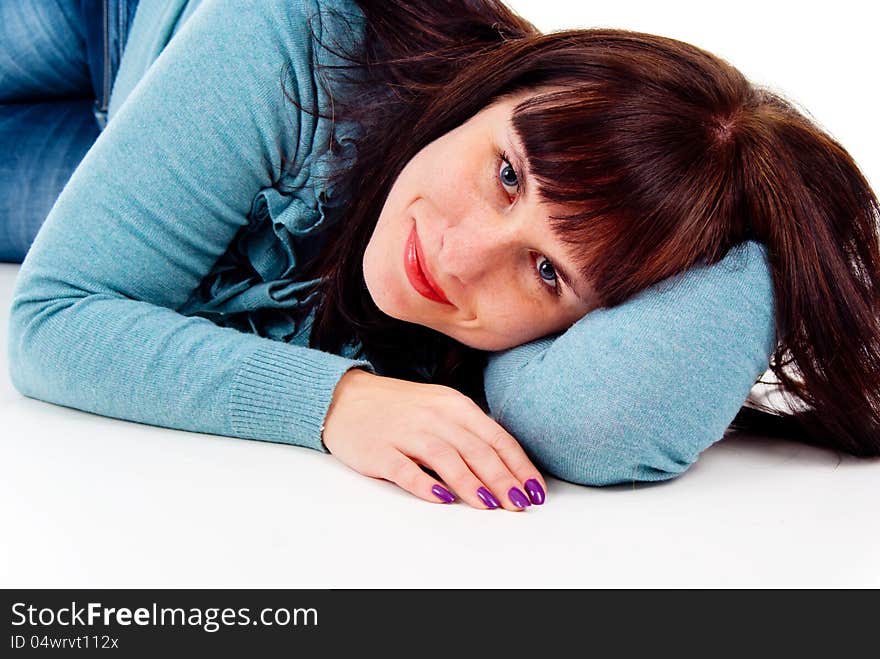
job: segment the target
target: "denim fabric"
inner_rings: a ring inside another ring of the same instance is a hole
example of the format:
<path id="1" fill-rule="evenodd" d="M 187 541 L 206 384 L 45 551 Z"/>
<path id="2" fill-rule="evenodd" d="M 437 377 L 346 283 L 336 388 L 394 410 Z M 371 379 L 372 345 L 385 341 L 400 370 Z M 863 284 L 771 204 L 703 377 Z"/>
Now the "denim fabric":
<path id="1" fill-rule="evenodd" d="M 21 263 L 48 213 L 72 173 L 103 129 L 112 85 L 138 0 L 0 0 L 0 261 Z"/>
<path id="2" fill-rule="evenodd" d="M 139 0 L 79 0 L 83 8 L 84 25 L 88 47 L 88 60 L 95 100 L 94 114 L 102 131 L 106 125 L 112 87 L 117 73 L 137 5 Z"/>

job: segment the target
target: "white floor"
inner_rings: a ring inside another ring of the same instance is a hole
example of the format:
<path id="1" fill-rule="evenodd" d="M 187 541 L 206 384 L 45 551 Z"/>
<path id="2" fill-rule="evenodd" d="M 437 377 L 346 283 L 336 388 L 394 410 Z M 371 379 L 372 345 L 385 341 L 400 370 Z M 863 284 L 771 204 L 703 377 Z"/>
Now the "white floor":
<path id="1" fill-rule="evenodd" d="M 589 488 L 549 479 L 548 503 L 521 513 L 476 510 L 464 505 L 432 505 L 415 498 L 390 483 L 361 476 L 330 457 L 310 449 L 164 429 L 89 414 L 23 397 L 10 383 L 5 349 L 9 303 L 17 265 L 0 264 L 0 410 L 0 586 L 120 586 L 364 588 L 372 587 L 880 587 L 880 459 L 862 460 L 788 442 L 738 436 L 713 445 L 682 477 L 662 483 Z"/>

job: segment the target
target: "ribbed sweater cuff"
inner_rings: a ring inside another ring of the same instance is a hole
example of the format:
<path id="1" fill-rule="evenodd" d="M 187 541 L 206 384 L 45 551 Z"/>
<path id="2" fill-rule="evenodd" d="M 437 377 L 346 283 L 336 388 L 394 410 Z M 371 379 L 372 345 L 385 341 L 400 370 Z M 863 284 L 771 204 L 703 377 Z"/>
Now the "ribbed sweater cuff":
<path id="1" fill-rule="evenodd" d="M 246 357 L 233 380 L 229 403 L 229 416 L 233 433 L 237 437 L 299 445 L 330 453 L 321 440 L 321 431 L 336 385 L 346 371 L 357 366 L 375 374 L 374 367 L 367 361 L 350 359 L 327 352 L 273 341 L 255 350 Z"/>

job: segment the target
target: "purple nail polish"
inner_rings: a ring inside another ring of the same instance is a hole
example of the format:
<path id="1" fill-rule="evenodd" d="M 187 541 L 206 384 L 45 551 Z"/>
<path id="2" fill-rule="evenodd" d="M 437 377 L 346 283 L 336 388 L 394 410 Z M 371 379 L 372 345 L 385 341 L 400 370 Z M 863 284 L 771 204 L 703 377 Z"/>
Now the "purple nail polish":
<path id="1" fill-rule="evenodd" d="M 491 510 L 500 506 L 500 502 L 496 499 L 492 493 L 485 488 L 486 487 L 481 486 L 477 491 L 478 496 Z"/>
<path id="2" fill-rule="evenodd" d="M 509 498 L 513 504 L 520 508 L 524 508 L 530 506 L 531 504 L 522 491 L 515 487 L 514 487 L 509 490 L 508 495 Z"/>
<path id="3" fill-rule="evenodd" d="M 524 486 L 526 491 L 527 492 L 532 503 L 536 505 L 540 505 L 544 503 L 545 499 L 545 493 L 539 482 L 535 479 L 530 479 L 525 482 Z"/>
<path id="4" fill-rule="evenodd" d="M 440 499 L 445 503 L 450 503 L 456 499 L 448 490 L 441 486 L 436 483 L 432 488 L 432 493 Z"/>

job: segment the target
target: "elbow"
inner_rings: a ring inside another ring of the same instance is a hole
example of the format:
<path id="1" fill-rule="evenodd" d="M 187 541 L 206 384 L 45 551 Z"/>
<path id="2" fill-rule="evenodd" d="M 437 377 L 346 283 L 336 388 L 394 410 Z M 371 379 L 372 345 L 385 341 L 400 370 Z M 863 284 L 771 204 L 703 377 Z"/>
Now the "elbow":
<path id="1" fill-rule="evenodd" d="M 579 432 L 556 433 L 550 440 L 550 433 L 520 433 L 518 439 L 533 462 L 546 474 L 576 484 L 588 486 L 600 486 L 669 480 L 680 475 L 696 462 L 699 452 L 700 441 L 682 442 L 679 436 L 666 437 L 661 433 L 648 435 L 636 428 L 621 425 L 607 428 L 588 427 Z"/>
<path id="2" fill-rule="evenodd" d="M 31 286 L 23 283 L 21 275 L 14 289 L 8 318 L 6 338 L 7 372 L 12 385 L 24 396 L 43 399 L 48 380 L 56 379 L 57 374 L 59 339 L 51 333 L 60 323 L 59 313 L 73 304 L 76 298 L 67 299 L 39 293 Z"/>
<path id="3" fill-rule="evenodd" d="M 669 451 L 649 441 L 635 447 L 622 446 L 614 442 L 595 442 L 585 441 L 544 460 L 547 471 L 554 476 L 573 483 L 588 486 L 601 486 L 670 480 L 682 474 L 696 461 L 695 457 L 685 456 Z"/>
<path id="4" fill-rule="evenodd" d="M 36 348 L 28 343 L 27 328 L 32 325 L 35 314 L 33 307 L 24 307 L 14 301 L 10 309 L 6 331 L 7 344 L 6 348 L 8 377 L 14 388 L 24 395 L 32 395 L 31 384 L 27 375 L 33 368 L 28 362 L 29 355 Z"/>

